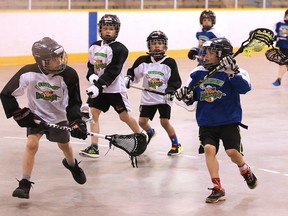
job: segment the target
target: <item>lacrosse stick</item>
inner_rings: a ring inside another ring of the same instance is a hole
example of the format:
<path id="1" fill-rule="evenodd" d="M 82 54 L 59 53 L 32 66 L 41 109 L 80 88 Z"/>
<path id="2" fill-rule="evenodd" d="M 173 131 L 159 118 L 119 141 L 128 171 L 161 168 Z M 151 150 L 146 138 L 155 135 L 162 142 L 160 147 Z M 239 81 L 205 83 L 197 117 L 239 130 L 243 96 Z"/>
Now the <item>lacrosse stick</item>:
<path id="1" fill-rule="evenodd" d="M 280 51 L 279 49 L 272 47 L 272 48 L 266 51 L 265 54 L 266 58 L 270 61 L 275 63 L 279 65 L 288 65 L 288 56 L 287 56 Z"/>
<path id="2" fill-rule="evenodd" d="M 174 103 L 179 106 L 185 109 L 190 112 L 194 111 L 195 109 L 195 105 L 189 106 L 184 103 L 185 102 L 174 100 Z M 164 96 L 165 94 L 166 93 L 156 91 L 154 90 L 147 89 L 140 87 L 130 85 L 130 87 L 136 89 L 144 91 L 146 91 L 160 95 Z"/>
<path id="3" fill-rule="evenodd" d="M 136 157 L 140 155 L 146 150 L 147 146 L 147 142 L 146 135 L 143 133 L 135 133 L 127 135 L 120 135 L 116 134 L 112 135 L 105 135 L 91 132 L 87 132 L 87 135 L 94 136 L 104 139 L 108 140 L 109 142 L 109 148 L 111 149 L 112 145 L 121 149 L 125 151 L 130 157 L 131 161 L 131 165 L 134 167 L 138 167 L 137 164 L 137 159 Z M 67 126 L 63 126 L 34 119 L 35 123 L 36 123 L 45 127 L 58 129 L 71 132 L 72 130 L 73 129 Z"/>
<path id="4" fill-rule="evenodd" d="M 165 94 L 166 93 L 155 91 L 156 90 L 147 89 L 135 86 L 131 85 L 130 86 L 130 87 L 136 89 L 144 91 L 146 91 L 160 95 L 164 96 Z"/>
<path id="5" fill-rule="evenodd" d="M 272 30 L 264 28 L 257 28 L 249 33 L 249 38 L 243 42 L 242 43 L 239 49 L 233 54 L 233 58 L 234 58 L 238 55 L 243 52 L 244 54 L 249 56 L 252 52 L 258 52 L 262 51 L 265 46 L 271 47 L 270 46 L 274 47 L 273 46 L 274 38 L 274 33 Z M 218 71 L 222 69 L 224 67 L 218 66 L 213 70 L 208 73 L 205 77 L 194 85 L 193 85 L 191 89 L 192 91 L 196 88 L 202 84 L 210 77 Z"/>

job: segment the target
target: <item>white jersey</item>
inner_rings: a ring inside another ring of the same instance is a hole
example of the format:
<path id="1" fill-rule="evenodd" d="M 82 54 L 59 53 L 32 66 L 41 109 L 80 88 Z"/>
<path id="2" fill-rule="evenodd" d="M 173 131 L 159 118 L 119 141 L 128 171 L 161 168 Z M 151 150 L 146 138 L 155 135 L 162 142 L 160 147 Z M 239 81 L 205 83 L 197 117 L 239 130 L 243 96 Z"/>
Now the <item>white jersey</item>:
<path id="1" fill-rule="evenodd" d="M 134 83 L 138 83 L 143 78 L 142 86 L 143 88 L 152 90 L 164 93 L 174 93 L 181 85 L 181 78 L 180 78 L 177 65 L 174 59 L 173 59 L 168 56 L 166 56 L 162 59 L 156 62 L 153 57 L 148 55 L 140 56 L 134 63 L 132 67 L 128 70 L 127 74 L 134 78 Z M 169 104 L 171 106 L 173 101 L 167 100 L 163 97 L 165 96 L 146 91 L 142 91 L 141 99 L 140 104 L 143 105 Z"/>
<path id="2" fill-rule="evenodd" d="M 116 41 L 110 42 L 112 43 L 106 44 L 101 40 L 94 43 L 90 46 L 88 54 L 89 54 L 89 58 L 88 67 L 89 69 L 86 77 L 89 81 L 89 78 L 93 73 L 99 76 L 99 80 L 97 82 L 103 87 L 103 93 L 121 93 L 127 91 L 125 86 L 124 75 L 121 73 L 123 65 L 128 57 L 128 49 L 121 43 Z"/>

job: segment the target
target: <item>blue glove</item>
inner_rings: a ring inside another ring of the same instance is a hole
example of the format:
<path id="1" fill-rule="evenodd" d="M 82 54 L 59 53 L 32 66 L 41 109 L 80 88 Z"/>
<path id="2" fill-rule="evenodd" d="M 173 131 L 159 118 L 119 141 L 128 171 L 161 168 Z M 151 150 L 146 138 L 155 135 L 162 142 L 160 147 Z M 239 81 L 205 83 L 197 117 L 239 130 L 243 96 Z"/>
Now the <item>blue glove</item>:
<path id="1" fill-rule="evenodd" d="M 87 127 L 85 121 L 84 121 L 80 119 L 73 121 L 69 123 L 69 128 L 70 126 L 72 130 L 70 132 L 72 137 L 73 137 L 85 140 L 87 137 Z"/>

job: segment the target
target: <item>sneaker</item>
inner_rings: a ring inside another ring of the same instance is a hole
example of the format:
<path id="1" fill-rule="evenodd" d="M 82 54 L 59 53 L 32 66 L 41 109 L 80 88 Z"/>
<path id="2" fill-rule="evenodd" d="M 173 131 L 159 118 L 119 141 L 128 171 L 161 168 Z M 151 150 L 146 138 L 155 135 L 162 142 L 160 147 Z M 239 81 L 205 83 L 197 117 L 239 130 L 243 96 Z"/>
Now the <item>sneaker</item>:
<path id="1" fill-rule="evenodd" d="M 278 77 L 272 84 L 275 86 L 280 86 L 281 85 L 281 81 Z"/>
<path id="2" fill-rule="evenodd" d="M 80 162 L 78 163 L 76 159 L 75 158 L 75 163 L 74 167 L 72 167 L 68 164 L 66 159 L 64 158 L 62 162 L 65 167 L 69 170 L 70 170 L 75 181 L 80 184 L 84 184 L 86 181 L 86 176 L 83 170 L 78 166 Z"/>
<path id="3" fill-rule="evenodd" d="M 148 145 L 153 137 L 155 137 L 156 133 L 157 134 L 155 130 L 153 128 L 152 131 L 153 129 L 153 133 L 150 137 L 147 133 L 148 140 L 147 138 L 147 145 Z"/>
<path id="4" fill-rule="evenodd" d="M 26 179 L 22 179 L 21 181 L 17 180 L 19 183 L 19 187 L 18 187 L 13 191 L 12 196 L 15 197 L 27 199 L 29 199 L 29 195 L 30 189 L 34 183 L 35 182 L 30 182 L 30 181 Z"/>
<path id="5" fill-rule="evenodd" d="M 244 170 L 246 171 L 241 172 L 241 174 L 244 178 L 247 184 L 250 189 L 254 189 L 257 186 L 258 182 L 257 178 L 256 177 L 251 170 L 249 166 L 248 169 Z"/>
<path id="6" fill-rule="evenodd" d="M 79 155 L 83 157 L 98 158 L 100 156 L 99 153 L 99 149 L 96 147 L 92 145 L 89 146 L 85 149 L 80 151 Z"/>
<path id="7" fill-rule="evenodd" d="M 180 154 L 183 150 L 183 148 L 180 143 L 179 145 L 176 144 L 172 144 L 172 148 L 171 149 L 167 154 L 169 156 L 174 156 Z"/>
<path id="8" fill-rule="evenodd" d="M 220 188 L 216 186 L 213 188 L 208 188 L 208 190 L 212 190 L 212 192 L 206 199 L 206 203 L 217 203 L 219 201 L 224 201 L 226 199 L 225 196 L 225 191 L 222 187 L 220 190 Z"/>
<path id="9" fill-rule="evenodd" d="M 86 104 L 84 105 L 80 108 L 82 120 L 86 122 L 90 121 L 91 119 L 90 113 L 90 109 L 88 105 L 89 104 Z"/>

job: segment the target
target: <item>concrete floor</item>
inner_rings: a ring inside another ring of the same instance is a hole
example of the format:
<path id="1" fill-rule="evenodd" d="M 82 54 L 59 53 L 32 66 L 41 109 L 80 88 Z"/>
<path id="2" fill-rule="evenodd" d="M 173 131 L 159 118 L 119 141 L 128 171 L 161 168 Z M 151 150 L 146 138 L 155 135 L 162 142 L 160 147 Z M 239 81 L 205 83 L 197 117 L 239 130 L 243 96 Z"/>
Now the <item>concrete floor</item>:
<path id="1" fill-rule="evenodd" d="M 81 215 L 122 216 L 144 216 L 149 215 L 162 216 L 228 216 L 249 215 L 253 216 L 288 215 L 288 202 L 286 198 L 288 191 L 287 149 L 288 131 L 287 111 L 288 107 L 288 79 L 285 75 L 282 86 L 276 88 L 271 84 L 276 77 L 278 66 L 267 61 L 263 54 L 257 54 L 251 57 L 238 56 L 237 59 L 241 67 L 249 71 L 254 89 L 242 97 L 243 113 L 243 123 L 249 126 L 249 130 L 242 130 L 245 159 L 259 179 L 259 184 L 256 189 L 250 190 L 240 175 L 237 168 L 224 153 L 222 147 L 219 152 L 221 181 L 226 191 L 226 201 L 215 204 L 205 204 L 205 198 L 212 192 L 206 189 L 212 187 L 203 155 L 198 155 L 198 129 L 195 119 L 195 113 L 187 111 L 177 105 L 173 105 L 171 121 L 184 148 L 183 154 L 176 157 L 170 157 L 166 155 L 170 147 L 170 142 L 165 132 L 161 127 L 157 115 L 151 125 L 159 132 L 152 141 L 145 153 L 138 158 L 138 168 L 132 168 L 127 154 L 119 149 L 112 149 L 105 155 L 108 150 L 108 141 L 100 140 L 100 151 L 101 157 L 97 159 L 90 159 L 78 157 L 78 152 L 89 145 L 89 139 L 82 141 L 73 138 L 71 142 L 76 156 L 81 162 L 81 166 L 87 174 L 87 184 L 79 185 L 73 180 L 69 171 L 65 169 L 61 163 L 63 156 L 56 144 L 42 140 L 37 156 L 32 178 L 35 184 L 31 190 L 29 200 L 18 199 L 11 196 L 12 192 L 18 185 L 16 178 L 21 178 L 21 163 L 25 142 L 25 129 L 20 128 L 12 119 L 7 120 L 2 109 L 0 116 L 0 156 L 1 160 L 0 197 L 0 216 L 37 216 L 41 215 L 50 216 L 77 216 Z M 119 120 L 115 112 L 111 108 L 108 113 L 101 116 L 101 134 L 130 134 L 129 128 Z M 187 59 L 176 59 L 184 84 L 195 63 Z M 86 62 L 69 64 L 79 71 L 84 102 L 86 100 L 85 89 L 88 85 L 85 80 L 86 70 Z M 2 89 L 6 83 L 19 67 L 0 67 L 0 88 Z M 129 89 L 128 93 L 133 107 L 132 115 L 138 119 L 138 111 L 140 91 L 136 89 Z M 127 61 L 125 69 L 132 65 L 132 61 Z M 25 104 L 25 99 L 20 99 L 21 103 Z"/>

